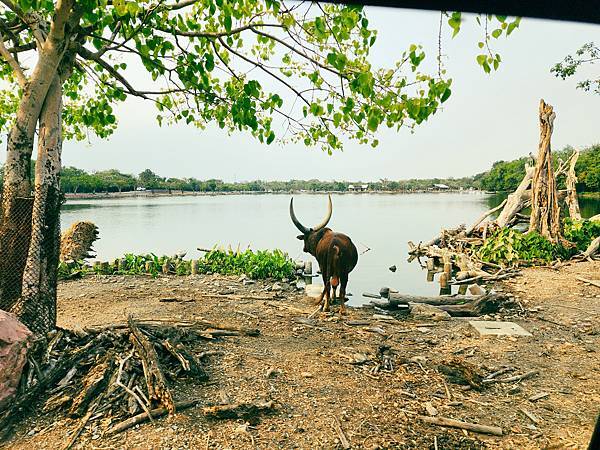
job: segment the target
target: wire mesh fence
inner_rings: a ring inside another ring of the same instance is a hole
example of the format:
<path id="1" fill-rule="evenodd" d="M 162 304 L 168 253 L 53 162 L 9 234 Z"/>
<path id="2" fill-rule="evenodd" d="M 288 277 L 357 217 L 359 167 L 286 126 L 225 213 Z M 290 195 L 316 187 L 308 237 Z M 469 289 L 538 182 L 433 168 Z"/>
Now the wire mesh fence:
<path id="1" fill-rule="evenodd" d="M 0 219 L 0 309 L 14 313 L 18 318 L 36 334 L 42 334 L 53 328 L 56 323 L 56 270 L 58 262 L 59 230 L 59 209 L 45 201 L 35 202 L 34 197 L 13 197 L 4 192 L 7 204 L 3 204 L 3 213 Z M 46 194 L 43 199 L 47 200 Z"/>

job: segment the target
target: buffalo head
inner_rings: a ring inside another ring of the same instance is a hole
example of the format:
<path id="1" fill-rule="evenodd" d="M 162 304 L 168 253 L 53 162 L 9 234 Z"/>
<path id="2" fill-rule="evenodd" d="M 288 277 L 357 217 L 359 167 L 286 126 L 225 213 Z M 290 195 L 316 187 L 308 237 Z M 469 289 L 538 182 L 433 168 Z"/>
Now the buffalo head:
<path id="1" fill-rule="evenodd" d="M 332 204 L 331 197 L 328 195 L 328 211 L 323 221 L 313 228 L 307 228 L 301 224 L 294 213 L 293 202 L 293 197 L 290 201 L 290 213 L 291 219 L 294 224 L 302 234 L 298 235 L 297 239 L 304 241 L 304 247 L 303 251 L 315 255 L 316 244 L 317 244 L 322 234 L 332 215 Z"/>

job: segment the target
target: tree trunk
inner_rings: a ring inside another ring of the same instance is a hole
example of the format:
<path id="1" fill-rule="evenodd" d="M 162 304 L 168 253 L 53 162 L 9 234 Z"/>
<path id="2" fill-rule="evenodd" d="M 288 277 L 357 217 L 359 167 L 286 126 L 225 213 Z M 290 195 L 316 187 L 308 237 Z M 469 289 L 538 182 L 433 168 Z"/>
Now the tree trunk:
<path id="1" fill-rule="evenodd" d="M 21 299 L 13 310 L 32 331 L 39 333 L 45 333 L 56 326 L 56 269 L 59 259 L 60 237 L 60 196 L 59 177 L 61 165 L 62 135 L 61 123 L 62 101 L 62 91 L 59 77 L 55 76 L 48 92 L 40 115 L 37 158 L 35 170 L 35 179 L 34 198 L 31 223 L 31 236 L 28 254 L 23 276 Z"/>
<path id="2" fill-rule="evenodd" d="M 63 33 L 57 33 L 55 29 L 44 43 L 36 65 L 22 95 L 16 115 L 15 122 L 8 135 L 6 161 L 4 167 L 4 175 L 0 216 L 0 309 L 11 310 L 17 302 L 21 294 L 22 276 L 28 253 L 30 236 L 32 199 L 30 174 L 31 157 L 36 126 L 50 85 L 56 73 L 67 43 Z"/>
<path id="3" fill-rule="evenodd" d="M 576 188 L 577 179 L 575 171 L 575 166 L 579 156 L 581 152 L 577 151 L 574 151 L 570 159 L 570 164 L 566 179 L 567 196 L 566 200 L 569 210 L 569 216 L 574 220 L 581 220 L 581 215 L 578 200 Z"/>
<path id="4" fill-rule="evenodd" d="M 562 241 L 560 229 L 560 209 L 558 205 L 558 196 L 554 171 L 552 166 L 551 137 L 555 115 L 552 106 L 545 103 L 542 98 L 539 109 L 540 133 L 540 142 L 535 171 L 532 180 L 532 208 L 529 231 L 536 231 L 554 243 Z"/>

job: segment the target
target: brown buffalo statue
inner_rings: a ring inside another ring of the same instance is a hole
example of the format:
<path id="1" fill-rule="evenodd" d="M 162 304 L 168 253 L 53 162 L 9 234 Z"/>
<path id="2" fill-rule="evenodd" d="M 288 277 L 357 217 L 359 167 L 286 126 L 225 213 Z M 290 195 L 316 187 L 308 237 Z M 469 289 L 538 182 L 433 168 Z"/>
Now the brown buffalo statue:
<path id="1" fill-rule="evenodd" d="M 293 197 L 290 202 L 290 214 L 292 221 L 301 233 L 297 238 L 304 241 L 303 251 L 311 254 L 317 259 L 324 283 L 324 289 L 319 298 L 318 302 L 321 306 L 321 310 L 329 311 L 330 299 L 330 291 L 333 287 L 333 297 L 335 301 L 338 284 L 340 287 L 340 294 L 341 302 L 340 313 L 343 313 L 348 275 L 356 266 L 358 259 L 358 253 L 355 246 L 347 235 L 333 231 L 326 227 L 332 215 L 332 206 L 331 197 L 328 195 L 328 212 L 322 223 L 310 229 L 303 226 L 294 214 Z"/>

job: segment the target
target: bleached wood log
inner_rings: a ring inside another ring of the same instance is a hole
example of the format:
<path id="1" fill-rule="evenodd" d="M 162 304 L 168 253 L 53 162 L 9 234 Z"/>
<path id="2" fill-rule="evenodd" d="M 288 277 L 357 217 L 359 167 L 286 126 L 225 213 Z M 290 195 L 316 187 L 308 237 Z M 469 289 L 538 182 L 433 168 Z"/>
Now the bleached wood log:
<path id="1" fill-rule="evenodd" d="M 581 220 L 581 216 L 577 194 L 576 187 L 577 179 L 575 171 L 575 166 L 579 156 L 581 152 L 577 151 L 574 151 L 570 158 L 569 168 L 566 179 L 567 196 L 566 199 L 567 205 L 569 209 L 569 214 L 572 219 L 577 220 Z"/>
<path id="2" fill-rule="evenodd" d="M 488 217 L 504 207 L 509 199 L 505 199 L 502 203 L 494 208 L 491 209 L 482 214 L 465 232 L 465 236 L 470 236 L 477 227 Z"/>
<path id="3" fill-rule="evenodd" d="M 600 248 L 600 236 L 594 239 L 589 245 L 585 252 L 583 253 L 583 257 L 585 258 L 589 258 L 596 253 L 597 253 Z"/>
<path id="4" fill-rule="evenodd" d="M 502 436 L 503 434 L 502 428 L 495 426 L 489 426 L 460 421 L 448 418 L 442 417 L 418 416 L 419 420 L 432 424 L 445 427 L 449 427 L 467 430 L 472 432 Z"/>
<path id="5" fill-rule="evenodd" d="M 525 175 L 516 190 L 508 196 L 506 203 L 502 211 L 494 223 L 502 228 L 506 226 L 511 221 L 515 214 L 521 211 L 526 206 L 527 200 L 524 194 L 530 186 L 535 169 L 534 167 L 525 165 Z"/>

